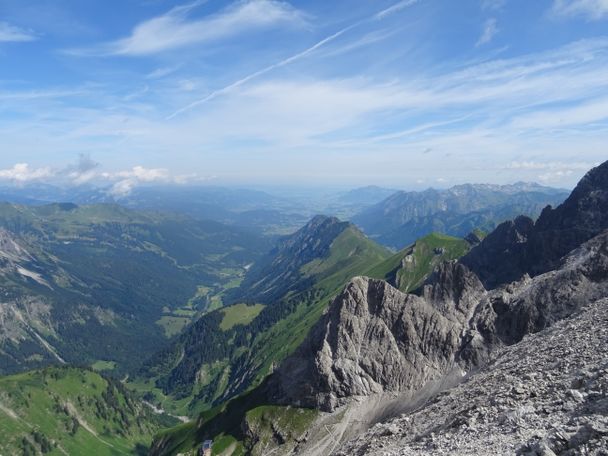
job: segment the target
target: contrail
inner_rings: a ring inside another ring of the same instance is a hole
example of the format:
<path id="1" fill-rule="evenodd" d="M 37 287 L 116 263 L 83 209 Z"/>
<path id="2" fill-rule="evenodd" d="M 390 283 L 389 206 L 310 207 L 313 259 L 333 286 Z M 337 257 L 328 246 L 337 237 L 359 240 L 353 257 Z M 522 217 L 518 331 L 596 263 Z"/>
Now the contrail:
<path id="1" fill-rule="evenodd" d="M 255 72 L 223 88 L 212 92 L 207 96 L 188 105 L 176 111 L 166 118 L 169 120 L 181 114 L 182 113 L 207 102 L 219 96 L 227 93 L 241 86 L 249 81 L 258 77 L 275 69 L 282 67 L 302 58 L 331 41 L 337 38 L 351 29 L 359 25 L 358 23 L 345 28 L 318 42 L 309 48 L 297 54 Z"/>
<path id="2" fill-rule="evenodd" d="M 380 20 L 391 15 L 411 6 L 418 2 L 420 0 L 403 0 L 379 12 L 372 17 L 375 19 Z"/>
<path id="3" fill-rule="evenodd" d="M 202 98 L 174 112 L 165 119 L 170 120 L 181 114 L 220 96 L 226 94 L 248 82 L 275 69 L 285 66 L 293 62 L 305 57 L 319 48 L 336 39 L 352 29 L 372 20 L 380 20 L 400 10 L 417 2 L 419 0 L 403 0 L 386 9 L 381 11 L 366 19 L 359 21 L 344 28 L 325 38 L 303 51 L 253 73 L 229 85 L 214 91 Z"/>

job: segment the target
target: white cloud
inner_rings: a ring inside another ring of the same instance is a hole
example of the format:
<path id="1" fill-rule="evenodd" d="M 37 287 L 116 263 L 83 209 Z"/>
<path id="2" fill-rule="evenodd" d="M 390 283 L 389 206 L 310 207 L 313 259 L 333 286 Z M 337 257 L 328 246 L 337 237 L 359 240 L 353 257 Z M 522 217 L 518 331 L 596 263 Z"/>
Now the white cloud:
<path id="1" fill-rule="evenodd" d="M 40 180 L 54 176 L 54 172 L 48 167 L 36 168 L 31 168 L 28 163 L 19 163 L 8 169 L 0 169 L 0 179 L 7 180 L 18 183 L 25 183 L 31 181 Z"/>
<path id="2" fill-rule="evenodd" d="M 110 173 L 101 173 L 100 176 L 104 179 L 115 182 L 109 190 L 109 194 L 116 197 L 122 197 L 126 196 L 132 192 L 134 188 L 142 184 L 161 183 L 179 184 L 181 185 L 196 181 L 203 181 L 207 178 L 201 178 L 195 173 L 184 175 L 172 175 L 167 169 L 161 168 L 148 168 L 141 166 L 134 166 L 132 169 Z"/>
<path id="3" fill-rule="evenodd" d="M 535 176 L 539 181 L 548 184 L 562 184 L 564 180 L 573 176 L 577 176 L 598 165 L 598 163 L 584 162 L 564 162 L 554 161 L 550 162 L 528 161 L 512 161 L 505 169 L 523 172 L 541 172 Z"/>
<path id="4" fill-rule="evenodd" d="M 172 66 L 170 67 L 161 67 L 154 70 L 148 74 L 146 75 L 146 79 L 159 79 L 169 75 L 177 71 L 180 67 L 181 66 Z"/>
<path id="5" fill-rule="evenodd" d="M 142 166 L 134 166 L 131 170 L 121 171 L 111 174 L 107 174 L 105 175 L 111 178 L 132 179 L 141 182 L 166 181 L 169 177 L 169 170 L 157 168 L 157 169 L 146 168 Z"/>
<path id="6" fill-rule="evenodd" d="M 69 165 L 62 170 L 61 174 L 66 176 L 70 181 L 77 185 L 80 185 L 92 181 L 98 177 L 98 169 L 101 165 L 92 159 L 90 155 L 81 153 L 76 164 Z"/>
<path id="7" fill-rule="evenodd" d="M 304 23 L 304 17 L 302 13 L 285 2 L 274 0 L 247 0 L 235 3 L 220 12 L 197 19 L 188 18 L 191 11 L 203 2 L 198 2 L 175 8 L 163 15 L 154 18 L 137 25 L 130 36 L 92 49 L 69 51 L 75 54 L 141 56 L 154 54 L 186 46 L 197 44 L 199 45 L 233 37 L 253 29 L 263 29 L 271 26 Z"/>
<path id="8" fill-rule="evenodd" d="M 592 20 L 600 20 L 608 17 L 608 0 L 554 0 L 552 8 L 553 13 L 559 16 L 564 16 L 575 17 L 580 16 Z"/>
<path id="9" fill-rule="evenodd" d="M 518 170 L 542 170 L 563 171 L 567 170 L 571 171 L 578 170 L 587 170 L 597 165 L 596 163 L 586 162 L 572 162 L 568 163 L 564 162 L 554 162 L 556 161 L 549 162 L 527 161 L 512 161 L 507 167 L 507 169 Z"/>
<path id="10" fill-rule="evenodd" d="M 26 42 L 33 41 L 37 39 L 36 35 L 31 31 L 10 24 L 5 22 L 0 22 L 0 42 Z"/>
<path id="11" fill-rule="evenodd" d="M 33 168 L 29 163 L 17 163 L 12 168 L 0 169 L 0 181 L 8 181 L 17 185 L 24 185 L 36 181 L 41 181 L 66 185 L 75 185 L 90 184 L 105 186 L 110 185 L 108 193 L 117 197 L 127 196 L 134 188 L 143 184 L 163 183 L 183 185 L 195 182 L 203 182 L 214 177 L 199 177 L 196 173 L 184 174 L 172 174 L 169 170 L 162 168 L 149 168 L 139 165 L 130 169 L 111 172 L 100 172 L 101 164 L 92 159 L 89 154 L 79 154 L 78 160 L 74 163 L 60 168 L 45 167 Z"/>
<path id="12" fill-rule="evenodd" d="M 494 18 L 489 18 L 484 24 L 481 36 L 479 38 L 475 46 L 481 46 L 481 45 L 489 43 L 499 31 L 497 24 L 497 20 Z"/>
<path id="13" fill-rule="evenodd" d="M 508 0 L 481 0 L 481 8 L 485 10 L 499 10 L 503 8 L 506 4 Z"/>

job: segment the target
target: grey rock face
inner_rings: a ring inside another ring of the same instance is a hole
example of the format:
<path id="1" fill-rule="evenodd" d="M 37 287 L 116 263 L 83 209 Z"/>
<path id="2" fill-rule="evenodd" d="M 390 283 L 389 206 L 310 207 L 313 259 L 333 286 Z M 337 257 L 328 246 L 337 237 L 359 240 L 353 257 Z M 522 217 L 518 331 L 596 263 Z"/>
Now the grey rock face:
<path id="1" fill-rule="evenodd" d="M 355 278 L 335 300 L 330 309 L 297 352 L 285 362 L 274 377 L 280 401 L 297 405 L 313 406 L 330 411 L 344 403 L 352 396 L 364 396 L 385 391 L 406 391 L 417 388 L 428 381 L 440 378 L 453 363 L 460 344 L 460 333 L 469 316 L 475 293 L 484 294 L 483 286 L 462 267 L 452 262 L 443 266 L 444 274 L 451 275 L 461 288 L 454 287 L 455 291 L 428 287 L 428 299 L 402 293 L 383 281 L 361 277 Z"/>
<path id="2" fill-rule="evenodd" d="M 384 282 L 360 277 L 352 280 L 331 305 L 299 350 L 284 362 L 269 383 L 271 396 L 280 403 L 316 407 L 330 412 L 356 397 L 385 393 L 400 393 L 409 398 L 422 397 L 428 385 L 443 384 L 456 372 L 482 372 L 471 377 L 472 392 L 462 386 L 455 388 L 464 395 L 435 410 L 427 404 L 431 418 L 413 413 L 369 433 L 344 449 L 341 454 L 407 455 L 412 454 L 490 454 L 555 455 L 602 454 L 599 449 L 606 448 L 608 402 L 605 398 L 606 362 L 602 349 L 608 328 L 608 162 L 590 172 L 561 207 L 545 209 L 537 222 L 522 216 L 497 228 L 461 261 L 440 264 L 418 295 L 405 295 Z M 478 434 L 479 426 L 487 426 L 486 439 L 496 447 L 487 453 Z M 584 369 L 589 364 L 596 374 L 574 378 L 570 368 Z M 553 415 L 567 427 L 551 430 Z M 590 377 L 595 384 L 588 392 L 580 389 Z M 601 406 L 592 405 L 587 398 L 599 399 Z M 503 438 L 505 428 L 517 438 Z M 522 363 L 524 377 L 520 377 L 518 363 Z M 582 342 L 575 340 L 583 330 Z M 468 447 L 467 439 L 477 443 Z M 488 412 L 476 412 L 485 406 Z M 454 439 L 452 432 L 462 433 Z"/>
<path id="3" fill-rule="evenodd" d="M 442 393 L 420 410 L 396 418 L 386 423 L 378 424 L 362 435 L 342 446 L 335 454 L 342 456 L 423 456 L 439 455 L 462 456 L 493 455 L 546 456 L 600 456 L 608 454 L 608 363 L 603 348 L 608 342 L 608 299 L 603 299 L 587 305 L 571 318 L 560 321 L 550 328 L 525 338 L 520 343 L 498 350 L 482 372 L 472 376 L 452 390 Z"/>

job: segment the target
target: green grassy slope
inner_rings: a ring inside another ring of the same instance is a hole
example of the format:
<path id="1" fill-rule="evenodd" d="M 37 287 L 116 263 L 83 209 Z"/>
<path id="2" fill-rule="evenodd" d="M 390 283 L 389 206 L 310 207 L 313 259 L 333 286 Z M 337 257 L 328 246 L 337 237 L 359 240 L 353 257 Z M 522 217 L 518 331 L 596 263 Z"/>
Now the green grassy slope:
<path id="1" fill-rule="evenodd" d="M 316 258 L 301 266 L 297 276 L 292 273 L 293 281 L 313 284 L 302 291 L 288 291 L 286 295 L 274 301 L 268 302 L 263 309 L 243 305 L 233 308 L 248 316 L 260 310 L 254 319 L 243 318 L 242 324 L 228 328 L 225 324 L 226 313 L 221 310 L 207 314 L 191 326 L 172 346 L 151 360 L 135 386 L 140 389 L 149 388 L 154 381 L 156 400 L 182 415 L 192 415 L 199 411 L 207 409 L 258 385 L 273 368 L 299 345 L 332 299 L 351 278 L 366 271 L 370 265 L 386 260 L 390 255 L 389 251 L 371 241 L 352 225 L 347 225 L 331 242 L 324 257 Z M 232 311 L 231 320 L 239 319 Z"/>
<path id="2" fill-rule="evenodd" d="M 134 400 L 132 396 L 120 383 L 103 377 L 93 371 L 75 368 L 57 368 L 53 367 L 0 378 L 0 454 L 15 455 L 37 455 L 41 454 L 60 455 L 123 455 L 146 454 L 153 435 L 162 428 L 175 424 L 177 420 L 153 414 L 148 407 Z"/>
<path id="3" fill-rule="evenodd" d="M 458 259 L 468 252 L 470 245 L 466 240 L 436 233 L 432 233 L 418 240 L 413 244 L 401 250 L 383 262 L 378 264 L 366 271 L 364 275 L 374 278 L 382 279 L 404 292 L 410 292 L 419 287 L 440 262 Z"/>

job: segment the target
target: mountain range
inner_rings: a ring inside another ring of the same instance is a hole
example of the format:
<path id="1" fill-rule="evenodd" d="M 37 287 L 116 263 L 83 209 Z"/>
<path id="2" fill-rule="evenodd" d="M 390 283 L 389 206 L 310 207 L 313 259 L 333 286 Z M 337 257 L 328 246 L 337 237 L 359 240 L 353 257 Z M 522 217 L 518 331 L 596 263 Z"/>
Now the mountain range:
<path id="1" fill-rule="evenodd" d="M 558 205 L 569 195 L 567 191 L 524 182 L 508 185 L 470 184 L 460 185 L 444 190 L 429 189 L 421 192 L 397 192 L 380 202 L 358 213 L 352 219 L 368 236 L 380 243 L 396 249 L 400 249 L 432 231 L 449 235 L 464 237 L 473 230 L 478 229 L 489 232 L 501 222 L 511 219 L 519 215 L 526 215 L 536 218 L 547 205 Z"/>
<path id="2" fill-rule="evenodd" d="M 33 206 L 67 201 L 80 205 L 103 204 L 117 204 L 135 210 L 152 211 L 184 215 L 197 220 L 209 220 L 251 231 L 258 234 L 275 235 L 291 234 L 308 222 L 314 215 L 324 214 L 352 221 L 374 240 L 395 250 L 399 250 L 433 231 L 462 238 L 475 229 L 490 231 L 503 221 L 522 215 L 537 217 L 545 206 L 559 204 L 568 196 L 567 191 L 524 182 L 508 185 L 470 184 L 456 186 L 446 190 L 430 189 L 423 191 L 402 191 L 375 186 L 362 187 L 349 190 L 316 190 L 286 191 L 282 189 L 261 190 L 203 185 L 151 185 L 135 187 L 129 193 L 117 194 L 110 188 L 83 185 L 65 188 L 42 184 L 31 184 L 19 187 L 9 186 L 0 187 L 0 201 Z"/>
<path id="3" fill-rule="evenodd" d="M 0 451 L 94 451 L 128 447 L 143 453 L 155 433 L 150 454 L 193 454 L 203 440 L 214 439 L 214 453 L 236 454 L 366 454 L 367 447 L 356 447 L 371 427 L 410 412 L 492 364 L 497 353 L 566 318 L 605 295 L 602 231 L 608 228 L 606 214 L 607 164 L 590 172 L 570 196 L 559 190 L 523 183 L 510 186 L 466 185 L 443 191 L 399 192 L 372 186 L 327 197 L 323 205 L 349 217 L 363 207 L 355 222 L 376 217 L 371 230 L 410 218 L 393 233 L 395 243 L 382 235 L 369 237 L 354 223 L 318 214 L 294 232 L 288 228 L 314 213 L 315 204 L 290 216 L 291 202 L 262 193 L 180 190 L 158 199 L 158 190 L 142 189 L 123 205 L 58 203 L 40 205 L 35 198 L 0 206 L 0 369 L 5 373 L 29 372 L 6 377 L 0 389 L 0 417 L 26 425 L 15 427 Z M 77 405 L 69 398 L 81 381 L 114 391 L 98 397 L 88 390 Z M 120 417 L 109 428 L 94 407 L 102 401 Z M 36 411 L 54 402 L 50 428 Z M 277 211 L 284 222 L 263 220 L 265 210 Z M 62 432 L 77 421 L 81 433 L 63 438 Z M 47 398 L 40 391 L 54 378 L 61 379 Z M 160 429 L 176 423 L 176 417 L 197 419 L 166 430 Z M 539 219 L 523 216 L 499 223 L 520 210 Z M 230 209 L 216 212 L 205 202 Z M 253 213 L 260 221 L 244 227 Z M 87 366 L 44 368 L 50 364 Z M 435 225 L 453 235 L 432 230 Z M 237 222 L 236 214 L 250 214 Z"/>
<path id="4" fill-rule="evenodd" d="M 459 259 L 439 263 L 414 294 L 404 293 L 386 281 L 362 276 L 348 280 L 300 345 L 258 386 L 202 416 L 176 433 L 169 431 L 156 436 L 152 455 L 185 453 L 203 439 L 213 438 L 218 449 L 229 449 L 231 454 L 434 454 L 434 450 L 457 454 L 483 453 L 484 444 L 475 433 L 478 427 L 488 432 L 483 434 L 497 455 L 517 450 L 517 454 L 601 454 L 606 447 L 607 392 L 599 386 L 606 383 L 605 356 L 596 347 L 579 344 L 581 352 L 556 347 L 552 341 L 576 338 L 576 328 L 596 336 L 584 339 L 598 341 L 608 330 L 608 320 L 602 317 L 608 288 L 608 162 L 588 172 L 564 203 L 555 208 L 546 207 L 536 222 L 524 216 L 500 225 Z M 482 380 L 493 386 L 505 372 L 514 383 L 488 403 L 499 415 L 483 415 L 471 407 L 469 390 L 478 397 L 491 397 Z M 540 390 L 551 397 L 542 408 L 536 408 Z M 427 410 L 430 415 L 422 425 L 410 421 Z M 517 424 L 530 423 L 536 415 L 534 433 Z M 447 411 L 453 421 L 447 422 L 434 408 Z M 541 346 L 549 353 L 562 353 L 558 360 L 539 351 Z M 533 358 L 517 358 L 521 356 L 537 356 L 543 362 L 535 368 Z M 549 410 L 557 410 L 552 420 L 545 419 Z M 564 390 L 555 389 L 571 378 Z M 469 431 L 472 445 L 465 443 Z M 386 453 L 381 442 L 391 446 Z M 524 366 L 520 377 L 517 364 Z M 416 440 L 406 433 L 415 432 Z M 592 332 L 584 325 L 594 325 Z"/>

